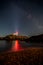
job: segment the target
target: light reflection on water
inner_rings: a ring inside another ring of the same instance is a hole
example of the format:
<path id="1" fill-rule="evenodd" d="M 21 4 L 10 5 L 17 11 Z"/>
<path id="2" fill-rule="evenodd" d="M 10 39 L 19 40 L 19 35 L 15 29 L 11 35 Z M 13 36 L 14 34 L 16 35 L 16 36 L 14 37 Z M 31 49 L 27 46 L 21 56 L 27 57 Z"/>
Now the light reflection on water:
<path id="1" fill-rule="evenodd" d="M 10 50 L 15 44 L 15 41 L 10 42 L 8 41 L 0 41 L 0 51 L 6 50 Z M 43 47 L 43 43 L 28 43 L 20 41 L 19 43 L 22 48 L 33 47 Z"/>
<path id="2" fill-rule="evenodd" d="M 16 40 L 15 42 L 14 40 L 12 46 L 11 51 L 18 51 L 23 49 L 19 41 L 20 40 Z"/>

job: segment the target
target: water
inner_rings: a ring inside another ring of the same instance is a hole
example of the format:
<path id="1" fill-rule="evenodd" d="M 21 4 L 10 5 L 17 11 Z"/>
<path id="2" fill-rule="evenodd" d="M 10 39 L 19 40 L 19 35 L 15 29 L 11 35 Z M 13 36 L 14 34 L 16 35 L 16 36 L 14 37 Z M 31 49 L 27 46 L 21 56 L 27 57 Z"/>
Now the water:
<path id="1" fill-rule="evenodd" d="M 12 46 L 11 51 L 18 51 L 22 49 L 23 49 L 19 41 L 17 40 L 15 41 L 13 41 L 13 45 Z"/>
<path id="2" fill-rule="evenodd" d="M 4 51 L 11 50 L 15 51 L 13 50 L 18 50 L 29 47 L 43 47 L 43 43 L 28 43 L 21 41 L 15 43 L 15 41 L 9 41 L 11 42 L 7 41 L 0 41 L 0 51 Z"/>

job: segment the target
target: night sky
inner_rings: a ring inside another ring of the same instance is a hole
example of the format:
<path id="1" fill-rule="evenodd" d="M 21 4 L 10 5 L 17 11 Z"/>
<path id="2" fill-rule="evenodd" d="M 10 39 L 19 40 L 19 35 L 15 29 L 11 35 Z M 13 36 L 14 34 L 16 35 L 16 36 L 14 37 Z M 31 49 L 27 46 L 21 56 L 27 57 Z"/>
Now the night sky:
<path id="1" fill-rule="evenodd" d="M 0 3 L 0 36 L 4 36 L 10 34 L 11 34 L 17 31 L 21 34 L 19 35 L 27 35 L 31 36 L 39 34 L 43 34 L 43 1 L 39 0 L 41 1 L 37 0 L 32 0 L 34 1 L 30 0 L 1 0 Z"/>

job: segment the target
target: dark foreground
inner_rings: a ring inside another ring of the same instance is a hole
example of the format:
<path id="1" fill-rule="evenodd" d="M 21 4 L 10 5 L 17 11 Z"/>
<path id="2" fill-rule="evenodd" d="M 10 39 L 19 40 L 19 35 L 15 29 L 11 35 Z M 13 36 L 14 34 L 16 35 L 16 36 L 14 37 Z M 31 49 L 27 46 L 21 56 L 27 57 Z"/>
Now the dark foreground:
<path id="1" fill-rule="evenodd" d="M 27 49 L 15 52 L 12 52 L 0 53 L 0 65 L 43 65 L 42 62 L 43 64 L 43 48 L 37 48 L 39 47 L 35 48 L 29 47 L 31 48 L 27 48 Z"/>

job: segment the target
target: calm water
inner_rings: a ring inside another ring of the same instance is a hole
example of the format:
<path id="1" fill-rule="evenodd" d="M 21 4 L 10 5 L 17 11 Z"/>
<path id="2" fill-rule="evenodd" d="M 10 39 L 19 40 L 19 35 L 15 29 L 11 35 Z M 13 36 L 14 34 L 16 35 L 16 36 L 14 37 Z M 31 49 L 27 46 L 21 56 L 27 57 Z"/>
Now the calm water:
<path id="1" fill-rule="evenodd" d="M 6 41 L 0 41 L 0 51 L 4 51 L 9 50 L 15 45 L 15 41 L 10 42 Z M 19 42 L 19 44 L 20 44 L 22 48 L 33 47 L 43 47 L 43 43 L 38 44 L 40 43 L 29 43 L 23 42 Z"/>

